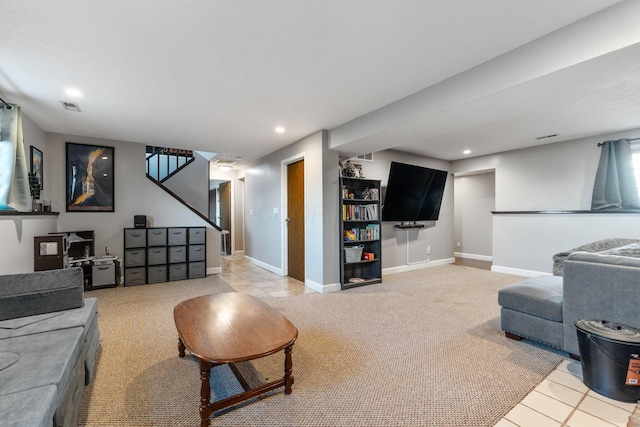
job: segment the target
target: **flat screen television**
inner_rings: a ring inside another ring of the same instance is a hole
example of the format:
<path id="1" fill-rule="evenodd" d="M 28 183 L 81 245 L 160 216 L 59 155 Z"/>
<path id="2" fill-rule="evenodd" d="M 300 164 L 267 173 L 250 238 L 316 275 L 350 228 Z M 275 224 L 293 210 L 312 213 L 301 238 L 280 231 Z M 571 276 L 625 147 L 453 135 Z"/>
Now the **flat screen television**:
<path id="1" fill-rule="evenodd" d="M 403 222 L 432 221 L 438 220 L 448 172 L 444 171 L 396 162 L 392 162 L 390 169 L 387 186 L 382 208 L 381 217 L 382 221 L 399 221 Z"/>

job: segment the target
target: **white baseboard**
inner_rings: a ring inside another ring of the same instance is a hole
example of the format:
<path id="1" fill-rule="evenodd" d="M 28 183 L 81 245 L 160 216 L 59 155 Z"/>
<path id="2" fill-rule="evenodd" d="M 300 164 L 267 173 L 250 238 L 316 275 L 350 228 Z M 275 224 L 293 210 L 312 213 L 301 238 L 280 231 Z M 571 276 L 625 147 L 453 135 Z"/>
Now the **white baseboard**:
<path id="1" fill-rule="evenodd" d="M 393 274 L 422 269 L 427 268 L 433 267 L 441 265 L 452 264 L 455 262 L 455 258 L 449 258 L 445 259 L 415 263 L 407 265 L 392 267 L 381 270 L 383 275 Z"/>
<path id="2" fill-rule="evenodd" d="M 315 291 L 320 293 L 324 293 L 337 292 L 341 290 L 341 286 L 340 283 L 335 283 L 331 284 L 323 285 L 319 283 L 308 280 L 305 281 L 305 286 Z"/>
<path id="3" fill-rule="evenodd" d="M 454 252 L 454 257 L 458 258 L 469 259 L 484 261 L 492 262 L 493 261 L 493 257 L 491 256 L 472 254 L 458 252 Z"/>
<path id="4" fill-rule="evenodd" d="M 281 276 L 284 276 L 282 269 L 265 263 L 261 261 L 252 258 L 245 255 L 245 259 L 249 262 L 260 267 L 265 269 L 273 273 L 277 274 Z"/>
<path id="5" fill-rule="evenodd" d="M 234 255 L 243 256 L 244 254 L 244 250 L 236 250 L 234 253 Z"/>
<path id="6" fill-rule="evenodd" d="M 222 273 L 222 267 L 211 267 L 206 269 L 206 273 L 207 275 L 214 274 L 218 274 Z"/>
<path id="7" fill-rule="evenodd" d="M 534 277 L 539 276 L 550 275 L 550 273 L 536 271 L 519 269 L 499 266 L 494 265 L 491 267 L 491 271 L 496 272 L 502 273 L 522 276 L 527 277 Z"/>

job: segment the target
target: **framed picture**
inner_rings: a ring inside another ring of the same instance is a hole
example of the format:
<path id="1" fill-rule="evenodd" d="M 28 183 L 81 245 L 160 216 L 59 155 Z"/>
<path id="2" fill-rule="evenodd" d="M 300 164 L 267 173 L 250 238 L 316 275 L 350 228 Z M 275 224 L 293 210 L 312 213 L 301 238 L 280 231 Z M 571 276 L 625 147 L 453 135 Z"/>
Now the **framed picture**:
<path id="1" fill-rule="evenodd" d="M 90 145 L 66 142 L 66 212 L 114 212 L 114 147 Z"/>
<path id="2" fill-rule="evenodd" d="M 40 190 L 44 189 L 43 188 L 43 154 L 40 150 L 33 146 L 30 146 L 30 164 L 31 172 L 37 178 L 40 185 Z"/>

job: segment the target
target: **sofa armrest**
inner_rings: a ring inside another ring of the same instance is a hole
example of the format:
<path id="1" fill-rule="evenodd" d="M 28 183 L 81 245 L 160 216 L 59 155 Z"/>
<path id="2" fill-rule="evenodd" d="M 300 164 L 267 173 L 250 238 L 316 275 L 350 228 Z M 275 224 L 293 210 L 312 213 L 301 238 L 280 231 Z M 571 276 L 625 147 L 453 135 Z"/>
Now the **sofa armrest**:
<path id="1" fill-rule="evenodd" d="M 575 321 L 580 319 L 595 320 L 606 320 L 634 327 L 640 329 L 640 311 L 638 307 L 640 300 L 640 258 L 602 255 L 581 252 L 573 254 L 564 262 L 563 297 L 564 351 L 578 355 L 579 351 Z"/>

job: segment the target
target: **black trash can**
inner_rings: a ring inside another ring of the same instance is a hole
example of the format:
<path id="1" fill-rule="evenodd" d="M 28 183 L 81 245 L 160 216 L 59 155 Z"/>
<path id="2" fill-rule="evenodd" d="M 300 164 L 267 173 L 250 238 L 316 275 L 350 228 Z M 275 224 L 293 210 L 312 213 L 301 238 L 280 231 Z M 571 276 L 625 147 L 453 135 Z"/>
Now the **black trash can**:
<path id="1" fill-rule="evenodd" d="M 628 326 L 602 320 L 579 320 L 574 323 L 576 324 L 584 384 L 591 389 L 607 397 L 624 402 L 637 402 L 640 398 L 640 330 Z"/>

